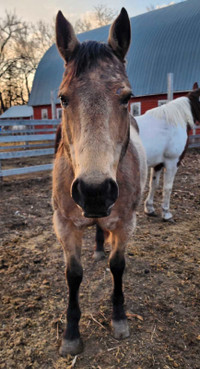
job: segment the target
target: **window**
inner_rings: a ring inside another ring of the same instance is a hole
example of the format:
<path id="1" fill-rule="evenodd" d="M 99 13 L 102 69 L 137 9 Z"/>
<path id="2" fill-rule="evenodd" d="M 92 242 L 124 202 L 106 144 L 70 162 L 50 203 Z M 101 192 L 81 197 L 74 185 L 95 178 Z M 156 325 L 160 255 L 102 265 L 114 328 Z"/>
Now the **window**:
<path id="1" fill-rule="evenodd" d="M 62 108 L 57 108 L 56 111 L 57 119 L 61 119 L 62 117 Z"/>
<path id="2" fill-rule="evenodd" d="M 133 116 L 137 116 L 141 115 L 141 102 L 134 102 L 130 104 L 130 112 Z"/>
<path id="3" fill-rule="evenodd" d="M 41 118 L 44 119 L 48 119 L 48 109 L 42 109 L 41 112 Z"/>
<path id="4" fill-rule="evenodd" d="M 167 100 L 158 100 L 158 106 L 161 106 L 167 103 Z"/>

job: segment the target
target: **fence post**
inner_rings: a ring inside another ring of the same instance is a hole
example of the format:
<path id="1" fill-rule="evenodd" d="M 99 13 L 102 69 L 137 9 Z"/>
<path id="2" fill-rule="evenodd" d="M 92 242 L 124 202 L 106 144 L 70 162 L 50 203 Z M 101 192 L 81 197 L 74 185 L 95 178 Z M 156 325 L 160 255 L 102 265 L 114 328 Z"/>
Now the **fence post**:
<path id="1" fill-rule="evenodd" d="M 174 100 L 173 99 L 173 73 L 168 73 L 167 78 L 167 97 L 168 101 Z"/>
<path id="2" fill-rule="evenodd" d="M 3 177 L 2 168 L 1 159 L 0 161 L 0 185 L 3 184 Z"/>
<path id="3" fill-rule="evenodd" d="M 52 119 L 56 119 L 56 112 L 55 97 L 55 90 L 51 90 L 50 97 L 51 95 L 51 107 Z"/>

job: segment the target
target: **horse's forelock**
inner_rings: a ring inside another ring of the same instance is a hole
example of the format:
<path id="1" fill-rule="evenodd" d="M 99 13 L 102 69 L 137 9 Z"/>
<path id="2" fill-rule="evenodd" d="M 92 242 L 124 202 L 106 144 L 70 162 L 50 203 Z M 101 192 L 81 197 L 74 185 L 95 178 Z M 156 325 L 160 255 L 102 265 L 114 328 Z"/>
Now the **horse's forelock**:
<path id="1" fill-rule="evenodd" d="M 94 66 L 95 66 L 101 61 L 107 60 L 108 61 L 114 61 L 115 55 L 110 46 L 104 43 L 102 43 L 94 41 L 87 41 L 89 42 L 84 42 L 80 44 L 72 55 L 70 59 L 66 69 L 67 74 L 68 76 L 68 66 L 71 71 L 71 76 L 78 77 L 83 73 Z"/>

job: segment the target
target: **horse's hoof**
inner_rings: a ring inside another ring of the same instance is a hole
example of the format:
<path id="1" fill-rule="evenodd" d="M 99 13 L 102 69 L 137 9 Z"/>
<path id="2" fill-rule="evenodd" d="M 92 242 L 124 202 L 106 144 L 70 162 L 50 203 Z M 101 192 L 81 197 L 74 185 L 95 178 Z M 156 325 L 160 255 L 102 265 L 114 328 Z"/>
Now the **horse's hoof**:
<path id="1" fill-rule="evenodd" d="M 64 357 L 69 354 L 74 355 L 80 354 L 83 350 L 83 343 L 81 339 L 79 338 L 72 340 L 62 339 L 62 342 L 59 350 L 59 354 Z"/>
<path id="2" fill-rule="evenodd" d="M 127 319 L 122 319 L 124 320 L 115 321 L 117 320 L 112 320 L 112 322 L 111 322 L 113 330 L 114 338 L 119 339 L 124 339 L 128 337 L 129 337 L 129 328 L 128 324 Z"/>
<path id="3" fill-rule="evenodd" d="M 166 210 L 166 211 L 163 210 L 162 214 L 162 218 L 164 222 L 168 222 L 175 223 L 175 221 L 174 221 L 172 213 Z"/>
<path id="4" fill-rule="evenodd" d="M 163 221 L 166 222 L 174 224 L 175 222 L 174 218 L 172 217 L 167 219 L 163 218 Z"/>
<path id="5" fill-rule="evenodd" d="M 95 251 L 93 255 L 94 261 L 98 262 L 99 261 L 105 258 L 105 254 L 104 251 Z"/>
<path id="6" fill-rule="evenodd" d="M 150 217 L 157 217 L 157 214 L 154 212 L 156 211 L 148 212 L 145 211 L 145 214 Z"/>

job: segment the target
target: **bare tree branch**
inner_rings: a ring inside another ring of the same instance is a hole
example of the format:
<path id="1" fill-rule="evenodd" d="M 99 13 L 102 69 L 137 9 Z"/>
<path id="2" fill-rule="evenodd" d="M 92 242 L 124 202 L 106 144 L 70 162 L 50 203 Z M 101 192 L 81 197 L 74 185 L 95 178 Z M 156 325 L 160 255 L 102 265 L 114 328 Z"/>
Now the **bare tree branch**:
<path id="1" fill-rule="evenodd" d="M 88 31 L 95 28 L 101 27 L 105 25 L 110 24 L 116 16 L 117 12 L 113 9 L 109 8 L 102 4 L 98 4 L 100 5 L 95 6 L 93 11 L 88 15 L 86 14 L 81 20 L 80 18 L 76 21 L 75 25 L 75 29 L 76 33 L 80 33 Z"/>
<path id="2" fill-rule="evenodd" d="M 19 19 L 15 13 L 10 13 L 6 12 L 4 18 L 0 18 L 0 84 L 1 88 L 0 95 L 0 113 L 12 105 L 19 104 L 23 104 L 27 103 L 30 94 L 33 75 L 41 58 L 46 50 L 54 43 L 54 34 L 53 21 L 52 26 L 44 22 L 40 21 L 35 24 L 29 24 Z"/>

